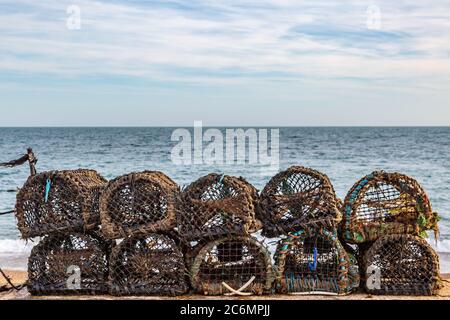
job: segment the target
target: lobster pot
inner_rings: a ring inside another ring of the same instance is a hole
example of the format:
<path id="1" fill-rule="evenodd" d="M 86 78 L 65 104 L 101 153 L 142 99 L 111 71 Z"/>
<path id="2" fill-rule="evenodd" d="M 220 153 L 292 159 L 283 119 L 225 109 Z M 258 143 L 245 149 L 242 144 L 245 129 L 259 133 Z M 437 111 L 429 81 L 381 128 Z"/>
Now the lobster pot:
<path id="1" fill-rule="evenodd" d="M 102 229 L 104 236 L 111 239 L 123 238 L 130 235 L 144 235 L 155 232 L 162 231 L 167 231 L 173 228 L 175 220 L 175 213 L 174 206 L 176 195 L 178 188 L 175 182 L 161 172 L 156 172 L 144 171 L 146 172 L 128 174 L 117 178 L 109 182 L 100 198 L 100 210 Z"/>
<path id="2" fill-rule="evenodd" d="M 107 181 L 96 172 L 92 170 L 79 169 L 73 170 L 45 172 L 29 177 L 25 184 L 20 190 L 17 196 L 16 211 L 18 226 L 23 238 L 31 238 L 56 232 L 61 233 L 79 232 L 92 229 L 98 225 L 100 218 L 98 204 L 100 191 L 105 185 Z"/>
<path id="3" fill-rule="evenodd" d="M 186 279 L 187 274 L 182 253 L 171 238 L 160 234 L 150 234 L 146 236 L 138 236 L 127 238 L 114 249 L 111 256 L 110 265 L 110 283 L 111 293 L 115 295 L 180 295 L 188 291 L 188 285 Z"/>
<path id="4" fill-rule="evenodd" d="M 325 293 L 346 294 L 359 287 L 360 279 L 358 265 L 356 259 L 351 255 L 347 253 L 337 238 L 337 233 L 323 229 L 310 233 L 304 231 L 300 231 L 290 235 L 290 237 L 285 240 L 280 241 L 275 254 L 275 263 L 277 271 L 277 291 L 281 293 L 297 294 L 301 293 L 306 294 L 315 294 Z"/>
<path id="5" fill-rule="evenodd" d="M 224 238 L 207 243 L 198 253 L 193 261 L 191 268 L 191 283 L 195 292 L 206 295 L 212 295 L 233 294 L 244 295 L 255 294 L 259 295 L 270 292 L 273 279 L 273 273 L 270 254 L 266 248 L 262 244 L 252 237 L 243 236 L 241 237 L 230 237 Z"/>
<path id="6" fill-rule="evenodd" d="M 380 238 L 376 241 L 366 253 L 364 257 L 364 266 L 366 274 L 366 289 L 369 293 L 379 295 L 435 295 L 440 287 L 439 268 L 439 261 L 437 255 L 426 241 L 419 237 L 411 235 L 388 235 Z"/>
<path id="7" fill-rule="evenodd" d="M 437 214 L 433 212 L 430 202 L 426 194 L 417 181 L 403 174 L 378 171 L 363 178 L 354 185 L 346 196 L 344 204 L 344 215 L 341 227 L 342 235 L 346 242 L 357 243 L 374 241 L 383 235 L 396 234 L 407 234 L 420 235 L 424 230 L 434 229 L 437 233 Z"/>
<path id="8" fill-rule="evenodd" d="M 303 229 L 313 228 L 314 229 L 335 225 L 341 220 L 341 215 L 338 209 L 339 204 L 333 187 L 328 177 L 320 172 L 311 169 L 298 166 L 293 166 L 286 170 L 275 175 L 268 183 L 263 190 L 260 197 L 260 204 L 257 211 L 257 217 L 262 221 L 264 226 L 263 233 L 267 236 L 274 237 Z"/>
<path id="9" fill-rule="evenodd" d="M 63 295 L 86 294 L 101 294 L 107 292 L 108 270 L 108 258 L 112 244 L 93 234 L 79 234 L 67 235 L 56 234 L 44 237 L 32 250 L 28 264 L 28 291 L 34 295 Z"/>
<path id="10" fill-rule="evenodd" d="M 206 239 L 216 239 L 230 234 L 239 235 L 247 234 L 258 229 L 258 224 L 255 218 L 255 204 L 257 197 L 257 193 L 256 189 L 242 178 L 214 174 L 210 174 L 196 181 L 187 187 L 182 193 L 177 213 L 177 229 L 180 236 L 184 241 L 188 241 Z"/>

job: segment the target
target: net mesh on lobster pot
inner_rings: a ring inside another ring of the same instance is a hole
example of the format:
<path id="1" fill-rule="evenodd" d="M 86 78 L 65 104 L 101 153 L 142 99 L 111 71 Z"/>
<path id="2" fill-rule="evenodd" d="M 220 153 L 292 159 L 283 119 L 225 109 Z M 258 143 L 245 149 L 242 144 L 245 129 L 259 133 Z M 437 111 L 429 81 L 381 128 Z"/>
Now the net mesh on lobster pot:
<path id="1" fill-rule="evenodd" d="M 258 229 L 258 223 L 255 218 L 255 204 L 257 197 L 257 190 L 242 178 L 216 174 L 210 174 L 197 180 L 190 185 L 182 192 L 177 210 L 177 228 L 181 238 L 185 241 L 204 239 L 213 239 L 232 234 L 240 235 L 247 234 Z"/>
<path id="2" fill-rule="evenodd" d="M 162 234 L 150 234 L 146 236 L 135 236 L 126 239 L 113 249 L 110 261 L 110 283 L 111 293 L 115 295 L 180 295 L 188 291 L 187 272 L 182 253 L 172 239 Z"/>
<path id="3" fill-rule="evenodd" d="M 36 295 L 64 295 L 87 294 L 102 294 L 107 292 L 108 272 L 108 258 L 111 247 L 111 243 L 94 234 L 80 234 L 69 235 L 56 234 L 44 237 L 32 250 L 28 263 L 28 289 L 31 294 Z"/>
<path id="4" fill-rule="evenodd" d="M 347 242 L 358 243 L 377 240 L 381 236 L 391 234 L 411 234 L 418 235 L 427 230 L 433 229 L 438 233 L 438 215 L 432 211 L 430 202 L 425 192 L 416 180 L 402 174 L 377 171 L 363 178 L 354 185 L 348 193 L 344 202 L 344 216 L 341 225 L 342 236 Z"/>
<path id="5" fill-rule="evenodd" d="M 201 248 L 193 261 L 190 271 L 191 279 L 191 283 L 195 292 L 207 295 L 219 295 L 226 294 L 247 295 L 254 294 L 259 295 L 270 292 L 273 279 L 273 272 L 270 255 L 264 245 L 251 237 L 243 236 L 241 237 L 229 237 L 209 242 Z"/>
<path id="6" fill-rule="evenodd" d="M 338 208 L 339 204 L 332 184 L 327 176 L 315 170 L 298 166 L 293 166 L 286 170 L 275 175 L 264 188 L 260 196 L 260 200 L 257 212 L 257 216 L 263 223 L 264 228 L 263 231 L 265 235 L 272 237 L 310 228 L 316 229 L 322 227 L 333 226 L 340 221 L 341 215 Z"/>
<path id="7" fill-rule="evenodd" d="M 102 228 L 104 236 L 111 239 L 122 238 L 131 235 L 143 235 L 160 231 L 167 231 L 174 227 L 175 219 L 175 211 L 174 207 L 178 185 L 163 173 L 154 171 L 147 171 L 143 172 L 127 174 L 110 181 L 101 195 L 100 200 L 100 209 Z"/>
<path id="8" fill-rule="evenodd" d="M 281 293 L 300 294 L 327 293 L 346 294 L 359 287 L 359 271 L 357 262 L 355 258 L 347 253 L 337 238 L 337 232 L 333 232 L 323 229 L 313 232 L 299 231 L 290 235 L 287 239 L 280 241 L 275 254 L 275 264 L 277 272 L 277 281 L 276 283 L 277 291 Z"/>
<path id="9" fill-rule="evenodd" d="M 403 235 L 389 235 L 379 238 L 366 253 L 364 257 L 364 265 L 366 276 L 366 288 L 369 293 L 383 295 L 433 295 L 437 293 L 441 286 L 441 281 L 439 275 L 439 263 L 438 256 L 425 240 L 416 236 L 405 234 Z"/>
<path id="10" fill-rule="evenodd" d="M 54 232 L 63 233 L 78 232 L 92 229 L 99 224 L 100 218 L 98 205 L 100 192 L 107 181 L 96 172 L 92 170 L 80 169 L 76 170 L 72 170 L 45 172 L 36 175 L 30 176 L 23 187 L 18 191 L 16 206 L 16 215 L 18 222 L 18 227 L 21 232 L 23 238 L 29 238 L 49 234 Z"/>

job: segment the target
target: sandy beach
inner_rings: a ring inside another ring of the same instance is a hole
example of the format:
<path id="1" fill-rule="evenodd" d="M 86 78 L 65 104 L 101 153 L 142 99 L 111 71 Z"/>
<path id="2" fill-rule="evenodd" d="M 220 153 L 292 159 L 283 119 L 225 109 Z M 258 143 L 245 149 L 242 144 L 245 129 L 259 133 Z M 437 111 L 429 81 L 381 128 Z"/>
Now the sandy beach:
<path id="1" fill-rule="evenodd" d="M 145 296 L 147 297 L 115 297 L 107 295 L 97 296 L 46 296 L 32 297 L 25 288 L 19 291 L 12 290 L 7 292 L 0 293 L 0 300 L 26 300 L 30 299 L 37 300 L 122 300 L 171 300 L 175 299 L 180 300 L 231 300 L 235 299 L 242 300 L 450 300 L 450 274 L 442 274 L 443 282 L 443 287 L 436 296 L 379 296 L 369 295 L 363 292 L 354 293 L 350 295 L 341 296 L 297 295 L 275 295 L 259 296 L 237 297 L 229 297 L 225 296 L 211 297 L 199 295 L 187 295 L 179 297 Z M 15 285 L 23 284 L 27 278 L 27 272 L 21 271 L 3 270 L 11 279 Z M 5 278 L 0 277 L 0 287 L 6 284 Z"/>

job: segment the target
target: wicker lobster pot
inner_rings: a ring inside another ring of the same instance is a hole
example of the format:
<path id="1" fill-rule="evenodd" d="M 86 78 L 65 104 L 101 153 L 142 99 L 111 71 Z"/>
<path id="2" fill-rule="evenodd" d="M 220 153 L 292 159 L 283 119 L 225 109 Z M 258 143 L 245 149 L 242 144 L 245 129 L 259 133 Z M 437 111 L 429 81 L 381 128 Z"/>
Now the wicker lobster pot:
<path id="1" fill-rule="evenodd" d="M 28 264 L 28 291 L 34 295 L 50 295 L 101 294 L 107 292 L 108 270 L 108 258 L 111 248 L 111 243 L 94 234 L 80 234 L 69 235 L 56 234 L 44 237 L 32 250 Z"/>
<path id="2" fill-rule="evenodd" d="M 363 178 L 355 184 L 348 193 L 344 202 L 344 216 L 341 226 L 342 238 L 351 243 L 358 243 L 374 241 L 383 235 L 396 234 L 411 234 L 418 235 L 425 230 L 433 229 L 437 232 L 438 215 L 433 212 L 428 197 L 417 181 L 403 174 L 377 171 Z"/>
<path id="3" fill-rule="evenodd" d="M 435 295 L 440 287 L 439 266 L 438 256 L 425 240 L 417 236 L 401 235 L 389 235 L 379 238 L 366 253 L 364 257 L 364 266 L 366 274 L 366 289 L 370 294 L 385 295 Z"/>
<path id="4" fill-rule="evenodd" d="M 334 189 L 328 177 L 320 172 L 308 168 L 297 166 L 293 166 L 286 170 L 275 175 L 264 188 L 260 196 L 260 201 L 257 212 L 257 216 L 263 223 L 264 227 L 263 231 L 266 236 L 273 237 L 304 229 L 317 229 L 323 227 L 333 227 L 340 221 L 341 217 L 338 207 L 340 202 L 336 197 Z"/>
<path id="5" fill-rule="evenodd" d="M 244 236 L 239 236 L 235 237 L 228 237 L 209 242 L 201 248 L 192 263 L 190 272 L 191 278 L 191 283 L 195 292 L 206 295 L 213 295 L 232 294 L 235 289 L 234 294 L 247 295 L 254 294 L 259 295 L 270 292 L 274 276 L 271 261 L 270 254 L 263 244 L 252 237 Z"/>
<path id="6" fill-rule="evenodd" d="M 255 204 L 257 197 L 257 190 L 242 178 L 227 176 L 223 176 L 216 174 L 210 174 L 197 180 L 190 185 L 182 192 L 177 212 L 177 227 L 179 235 L 185 242 L 189 241 L 205 239 L 215 239 L 229 235 L 238 235 L 247 234 L 258 229 L 258 223 L 255 218 Z"/>
<path id="7" fill-rule="evenodd" d="M 92 229 L 99 224 L 99 214 L 98 201 L 101 188 L 103 188 L 107 181 L 96 172 L 92 170 L 79 169 L 75 170 L 44 172 L 34 176 L 30 176 L 23 187 L 17 195 L 16 212 L 18 223 L 18 227 L 21 232 L 23 238 L 29 238 L 57 232 L 62 233 L 78 232 Z"/>
<path id="8" fill-rule="evenodd" d="M 182 253 L 171 238 L 161 234 L 150 234 L 146 236 L 135 236 L 126 239 L 113 250 L 110 261 L 110 282 L 111 294 L 118 295 L 180 295 L 188 291 L 187 272 Z"/>
<path id="9" fill-rule="evenodd" d="M 346 252 L 337 237 L 337 232 L 333 232 L 323 229 L 313 232 L 299 231 L 290 235 L 286 240 L 280 241 L 275 254 L 275 263 L 277 271 L 277 291 L 281 293 L 300 294 L 312 294 L 325 293 L 346 294 L 359 287 L 359 271 L 357 262 L 355 258 Z"/>
<path id="10" fill-rule="evenodd" d="M 102 193 L 100 199 L 100 210 L 102 229 L 104 236 L 111 239 L 123 238 L 130 235 L 144 235 L 155 232 L 162 231 L 167 231 L 173 228 L 175 221 L 175 211 L 174 207 L 178 185 L 162 172 L 156 172 L 146 171 L 144 172 L 127 174 L 110 181 Z"/>

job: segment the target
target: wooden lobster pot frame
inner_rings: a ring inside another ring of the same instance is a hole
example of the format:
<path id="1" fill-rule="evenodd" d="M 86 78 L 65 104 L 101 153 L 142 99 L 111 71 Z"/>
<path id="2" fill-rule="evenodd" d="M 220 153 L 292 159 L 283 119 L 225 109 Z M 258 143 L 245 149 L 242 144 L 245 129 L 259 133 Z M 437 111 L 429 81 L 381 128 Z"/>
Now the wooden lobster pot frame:
<path id="1" fill-rule="evenodd" d="M 135 236 L 126 239 L 113 250 L 110 261 L 110 282 L 111 294 L 120 296 L 125 295 L 180 295 L 188 292 L 187 272 L 182 253 L 172 239 L 167 236 L 160 234 L 150 234 L 146 236 Z"/>
<path id="2" fill-rule="evenodd" d="M 80 169 L 76 170 L 72 170 L 45 172 L 35 175 L 29 177 L 24 186 L 20 190 L 17 196 L 16 211 L 16 215 L 18 222 L 18 227 L 21 232 L 23 238 L 30 238 L 44 235 L 56 232 L 61 233 L 66 233 L 83 231 L 92 229 L 99 224 L 100 217 L 98 205 L 100 192 L 107 181 L 96 172 L 92 170 Z"/>
<path id="3" fill-rule="evenodd" d="M 270 293 L 272 284 L 274 277 L 270 254 L 263 244 L 252 237 L 244 236 L 237 236 L 224 238 L 207 243 L 203 248 L 201 248 L 192 263 L 190 272 L 191 278 L 191 283 L 195 292 L 206 295 L 216 295 L 229 294 L 248 295 L 252 294 L 261 295 L 265 293 Z"/>
<path id="4" fill-rule="evenodd" d="M 359 274 L 358 265 L 356 259 L 347 253 L 337 237 L 337 232 L 333 232 L 325 229 L 313 232 L 299 231 L 290 235 L 286 240 L 281 240 L 277 248 L 275 255 L 275 264 L 277 272 L 277 291 L 281 293 L 300 294 L 325 294 L 329 293 L 333 294 L 346 294 L 359 287 Z"/>
<path id="5" fill-rule="evenodd" d="M 366 281 L 365 286 L 367 291 L 372 294 L 383 295 L 433 295 L 437 293 L 441 283 L 439 275 L 439 259 L 437 255 L 427 242 L 423 239 L 419 237 L 411 235 L 390 235 L 384 236 L 378 239 L 365 254 L 364 259 L 364 266 L 366 274 Z"/>
<path id="6" fill-rule="evenodd" d="M 173 228 L 175 221 L 175 211 L 174 207 L 177 194 L 179 191 L 178 187 L 174 181 L 164 174 L 160 172 L 145 171 L 145 172 L 127 174 L 110 181 L 102 193 L 100 199 L 100 211 L 102 227 L 102 231 L 105 237 L 112 239 L 123 238 L 130 235 L 144 235 L 155 232 L 162 231 L 167 231 Z"/>
<path id="7" fill-rule="evenodd" d="M 315 170 L 298 166 L 293 166 L 286 170 L 275 175 L 264 188 L 260 196 L 260 201 L 257 212 L 257 217 L 263 222 L 264 228 L 264 234 L 270 237 L 274 237 L 296 231 L 302 229 L 315 229 L 323 227 L 334 227 L 341 220 L 341 214 L 338 208 L 339 202 L 335 194 L 334 188 L 327 176 Z"/>
<path id="8" fill-rule="evenodd" d="M 102 294 L 108 292 L 107 284 L 108 280 L 108 258 L 111 248 L 111 243 L 94 234 L 80 234 L 69 235 L 56 234 L 44 237 L 33 249 L 29 258 L 28 269 L 28 291 L 34 295 L 63 295 L 86 294 Z"/>
<path id="9" fill-rule="evenodd" d="M 397 173 L 389 173 L 381 171 L 376 171 L 363 178 L 354 185 L 348 193 L 344 202 L 344 216 L 341 226 L 341 230 L 344 240 L 353 243 L 358 243 L 374 241 L 383 235 L 396 234 L 411 234 L 418 235 L 425 230 L 433 229 L 437 232 L 438 215 L 433 211 L 429 200 L 425 192 L 417 181 L 405 175 Z"/>
<path id="10" fill-rule="evenodd" d="M 257 190 L 250 184 L 242 178 L 214 174 L 210 174 L 197 180 L 190 185 L 182 192 L 177 210 L 177 229 L 181 239 L 186 242 L 204 239 L 215 239 L 229 235 L 237 235 L 248 234 L 258 229 L 258 223 L 255 218 L 255 203 L 257 200 Z"/>

